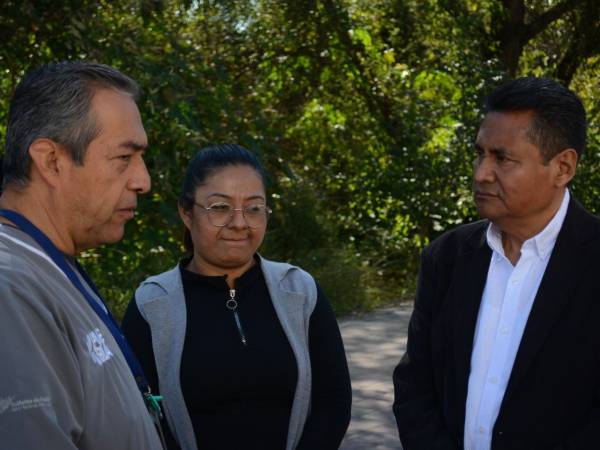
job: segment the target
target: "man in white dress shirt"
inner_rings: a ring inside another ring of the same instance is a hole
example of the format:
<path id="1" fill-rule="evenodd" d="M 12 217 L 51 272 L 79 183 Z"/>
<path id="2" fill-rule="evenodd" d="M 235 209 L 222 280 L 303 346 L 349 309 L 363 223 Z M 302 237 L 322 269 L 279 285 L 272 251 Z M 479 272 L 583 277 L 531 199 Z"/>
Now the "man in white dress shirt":
<path id="1" fill-rule="evenodd" d="M 474 197 L 478 213 L 484 220 L 452 230 L 440 237 L 424 250 L 414 311 L 410 324 L 407 351 L 394 372 L 395 399 L 394 406 L 400 437 L 405 450 L 463 449 L 467 450 L 600 449 L 600 257 L 600 221 L 585 211 L 573 198 L 567 189 L 586 144 L 586 118 L 583 106 L 575 94 L 552 80 L 540 78 L 521 78 L 509 82 L 494 91 L 487 99 L 485 116 L 475 140 Z"/>

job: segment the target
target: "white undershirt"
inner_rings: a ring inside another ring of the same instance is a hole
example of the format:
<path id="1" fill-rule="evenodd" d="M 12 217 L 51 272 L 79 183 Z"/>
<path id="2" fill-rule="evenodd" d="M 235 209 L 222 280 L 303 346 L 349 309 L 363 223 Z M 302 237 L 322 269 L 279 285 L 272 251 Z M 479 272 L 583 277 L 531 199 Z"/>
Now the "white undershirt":
<path id="1" fill-rule="evenodd" d="M 566 214 L 570 196 L 566 189 L 561 206 L 553 218 L 541 232 L 523 243 L 519 260 L 515 266 L 506 258 L 502 244 L 501 231 L 493 224 L 489 225 L 486 236 L 488 244 L 493 251 L 475 330 L 466 404 L 464 443 L 465 450 L 489 450 L 491 446 L 492 432 L 509 379 L 515 359 L 534 300 Z"/>

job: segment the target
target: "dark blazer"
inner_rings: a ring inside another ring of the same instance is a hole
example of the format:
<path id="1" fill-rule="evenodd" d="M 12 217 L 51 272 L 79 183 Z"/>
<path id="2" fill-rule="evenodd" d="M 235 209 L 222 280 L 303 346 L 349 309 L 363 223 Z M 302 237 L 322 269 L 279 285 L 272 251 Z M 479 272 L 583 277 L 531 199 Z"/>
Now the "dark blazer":
<path id="1" fill-rule="evenodd" d="M 522 450 L 549 449 L 600 449 L 600 220 L 587 212 L 572 199 L 532 307 L 493 431 L 492 449 Z M 485 238 L 488 220 L 460 227 L 441 236 L 423 251 L 414 311 L 409 326 L 407 351 L 394 371 L 394 412 L 404 450 L 462 449 L 463 443 L 466 399 L 475 326 L 492 253 Z"/>

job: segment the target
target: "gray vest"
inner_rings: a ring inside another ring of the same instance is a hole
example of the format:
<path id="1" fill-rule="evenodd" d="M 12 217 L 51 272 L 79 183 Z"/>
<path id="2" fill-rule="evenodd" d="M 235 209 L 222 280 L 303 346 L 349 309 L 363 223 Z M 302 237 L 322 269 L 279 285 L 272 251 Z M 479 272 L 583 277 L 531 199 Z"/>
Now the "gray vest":
<path id="1" fill-rule="evenodd" d="M 191 422 L 181 390 L 180 381 L 180 366 L 185 337 L 186 323 L 186 307 L 179 266 L 145 280 L 136 291 L 135 298 L 139 311 L 150 326 L 160 392 L 163 397 L 163 408 L 171 429 L 182 450 L 196 450 L 197 446 Z M 311 391 L 311 369 L 309 351 L 309 321 L 317 300 L 316 284 L 311 275 L 299 268 L 288 264 L 273 262 L 260 258 L 260 263 L 275 311 L 289 342 L 296 359 L 298 371 L 298 379 L 292 406 L 288 431 L 286 450 L 293 450 L 298 445 L 310 407 Z"/>

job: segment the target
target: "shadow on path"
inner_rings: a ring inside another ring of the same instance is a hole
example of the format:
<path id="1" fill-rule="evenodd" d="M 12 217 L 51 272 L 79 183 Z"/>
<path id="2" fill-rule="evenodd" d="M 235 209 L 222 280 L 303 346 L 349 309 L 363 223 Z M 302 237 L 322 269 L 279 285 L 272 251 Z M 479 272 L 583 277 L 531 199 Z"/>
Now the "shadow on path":
<path id="1" fill-rule="evenodd" d="M 401 305 L 386 308 L 364 315 L 340 320 L 340 327 L 343 337 L 352 381 L 353 397 L 352 419 L 348 431 L 340 449 L 345 450 L 401 450 L 392 409 L 393 395 L 392 372 L 405 350 L 408 323 L 413 305 Z"/>

